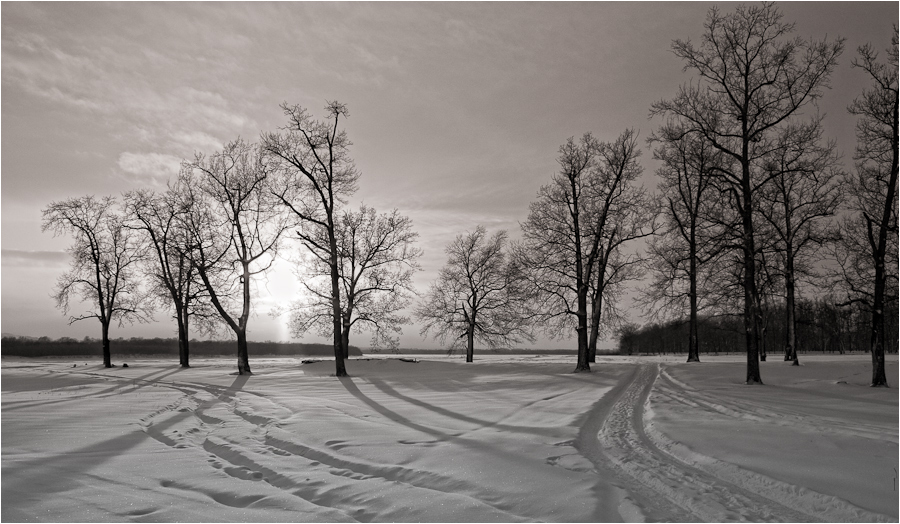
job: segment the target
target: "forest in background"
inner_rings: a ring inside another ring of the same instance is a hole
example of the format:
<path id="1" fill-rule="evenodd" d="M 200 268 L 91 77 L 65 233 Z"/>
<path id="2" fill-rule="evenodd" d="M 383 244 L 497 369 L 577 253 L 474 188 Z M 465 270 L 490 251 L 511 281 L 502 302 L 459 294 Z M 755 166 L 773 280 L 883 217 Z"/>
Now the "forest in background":
<path id="1" fill-rule="evenodd" d="M 823 299 L 804 300 L 796 302 L 797 351 L 801 353 L 818 352 L 837 353 L 866 352 L 870 351 L 871 335 L 871 314 L 864 308 L 857 305 L 841 307 Z M 642 325 L 627 324 L 620 330 L 618 340 L 618 353 L 623 355 L 644 354 L 688 354 L 689 319 L 683 318 Z M 700 353 L 710 354 L 740 352 L 746 351 L 742 319 L 736 315 L 705 315 L 698 319 L 698 340 Z M 782 303 L 767 309 L 761 343 L 761 355 L 775 354 L 776 359 L 783 350 L 783 343 L 787 330 L 785 309 Z M 885 316 L 885 352 L 897 354 L 900 341 L 898 334 L 898 304 L 894 302 L 887 306 Z"/>
<path id="2" fill-rule="evenodd" d="M 101 353 L 102 340 L 86 337 L 80 341 L 67 336 L 58 339 L 8 336 L 3 336 L 0 351 L 1 356 L 42 357 L 96 356 Z M 177 338 L 114 338 L 118 356 L 132 355 L 179 355 L 179 343 Z M 257 356 L 332 356 L 333 350 L 331 345 L 312 343 L 293 343 L 264 341 L 251 343 Z M 194 340 L 190 341 L 192 355 L 200 357 L 233 356 L 235 342 L 231 340 Z M 362 352 L 358 347 L 350 345 L 349 351 L 352 356 L 361 356 Z"/>

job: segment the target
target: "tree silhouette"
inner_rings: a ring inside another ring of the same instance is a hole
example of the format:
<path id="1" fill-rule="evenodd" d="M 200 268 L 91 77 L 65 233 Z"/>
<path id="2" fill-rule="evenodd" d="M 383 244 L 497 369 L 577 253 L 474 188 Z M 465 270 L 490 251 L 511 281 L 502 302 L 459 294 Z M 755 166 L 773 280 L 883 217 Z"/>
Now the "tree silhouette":
<path id="1" fill-rule="evenodd" d="M 480 225 L 473 231 L 459 235 L 445 249 L 449 259 L 415 311 L 415 315 L 422 322 L 421 335 L 432 333 L 442 344 L 449 338 L 453 348 L 465 339 L 466 362 L 473 362 L 475 340 L 485 343 L 492 348 L 532 339 L 527 321 L 527 289 L 516 265 L 506 254 L 507 234 L 503 229 L 488 237 L 486 229 Z"/>
<path id="2" fill-rule="evenodd" d="M 213 306 L 237 338 L 238 374 L 251 373 L 248 356 L 247 327 L 251 311 L 251 284 L 255 276 L 263 274 L 270 269 L 280 246 L 281 236 L 287 225 L 280 208 L 269 190 L 270 173 L 257 146 L 238 139 L 225 145 L 223 149 L 209 156 L 198 154 L 193 161 L 185 165 L 178 182 L 182 224 L 193 243 L 187 252 L 203 283 Z"/>
<path id="3" fill-rule="evenodd" d="M 729 164 L 715 171 L 732 196 L 732 201 L 741 218 L 744 306 L 747 347 L 747 384 L 762 384 L 759 367 L 759 295 L 756 284 L 756 264 L 757 250 L 754 217 L 759 192 L 768 180 L 768 174 L 760 166 L 760 161 L 778 147 L 778 131 L 802 108 L 820 97 L 843 49 L 843 40 L 815 42 L 789 37 L 795 26 L 782 22 L 782 14 L 772 3 L 759 6 L 738 5 L 732 13 L 722 15 L 715 6 L 709 10 L 701 43 L 697 45 L 690 41 L 676 40 L 672 46 L 674 53 L 685 62 L 685 69 L 692 69 L 698 76 L 698 82 L 682 86 L 675 98 L 654 103 L 650 114 L 677 117 L 690 129 L 734 161 L 734 169 Z"/>
<path id="4" fill-rule="evenodd" d="M 109 334 L 110 324 L 115 320 L 120 326 L 125 322 L 146 322 L 150 315 L 149 302 L 139 286 L 138 267 L 144 253 L 133 231 L 125 227 L 123 217 L 115 212 L 116 200 L 109 196 L 96 199 L 91 195 L 51 203 L 43 212 L 42 231 L 52 231 L 54 235 L 68 234 L 74 237 L 75 242 L 68 250 L 72 258 L 70 269 L 58 278 L 54 297 L 59 308 L 68 316 L 73 294 L 93 306 L 87 312 L 69 316 L 69 324 L 85 319 L 96 318 L 101 322 L 103 363 L 106 368 L 112 367 Z"/>
<path id="5" fill-rule="evenodd" d="M 300 105 L 280 105 L 289 121 L 281 133 L 263 133 L 262 143 L 270 162 L 279 173 L 271 192 L 288 209 L 298 228 L 297 236 L 316 258 L 329 268 L 333 342 L 337 377 L 347 376 L 342 345 L 342 322 L 340 256 L 337 241 L 337 206 L 356 191 L 359 174 L 349 154 L 350 141 L 345 132 L 339 130 L 340 119 L 348 117 L 349 113 L 345 105 L 335 101 L 326 105 L 327 121 L 314 120 Z"/>
<path id="6" fill-rule="evenodd" d="M 895 24 L 887 62 L 879 62 L 877 53 L 868 43 L 858 49 L 859 57 L 853 60 L 853 66 L 864 71 L 873 83 L 848 108 L 851 113 L 859 117 L 856 127 L 857 145 L 855 153 L 856 172 L 846 180 L 845 190 L 850 196 L 850 206 L 854 214 L 843 222 L 841 240 L 836 253 L 849 301 L 865 304 L 871 313 L 871 342 L 870 347 L 873 363 L 872 386 L 887 386 L 884 364 L 885 305 L 897 299 L 897 255 L 898 233 L 897 207 L 898 175 L 898 77 L 898 30 Z"/>
<path id="7" fill-rule="evenodd" d="M 339 257 L 343 357 L 349 357 L 349 337 L 352 330 L 357 332 L 372 331 L 371 347 L 397 347 L 396 335 L 410 320 L 401 313 L 409 304 L 414 294 L 411 277 L 419 268 L 417 261 L 422 252 L 413 245 L 418 236 L 412 229 L 412 221 L 395 210 L 389 213 L 377 215 L 375 209 L 362 205 L 358 211 L 343 211 L 336 221 L 336 232 Z M 329 265 L 313 256 L 307 270 L 301 273 L 310 298 L 292 304 L 290 324 L 292 333 L 299 336 L 313 329 L 326 337 L 333 328 Z M 325 244 L 327 239 L 319 238 L 317 244 Z M 314 246 L 306 245 L 311 251 Z"/>
<path id="8" fill-rule="evenodd" d="M 125 194 L 127 226 L 143 234 L 148 252 L 145 262 L 145 273 L 151 278 L 151 289 L 161 302 L 172 308 L 177 327 L 180 366 L 190 368 L 190 328 L 192 319 L 197 321 L 200 332 L 212 332 L 214 328 L 214 318 L 217 314 L 212 307 L 205 287 L 196 268 L 192 263 L 189 251 L 192 241 L 179 216 L 181 212 L 176 184 L 161 195 L 149 190 L 134 190 Z"/>

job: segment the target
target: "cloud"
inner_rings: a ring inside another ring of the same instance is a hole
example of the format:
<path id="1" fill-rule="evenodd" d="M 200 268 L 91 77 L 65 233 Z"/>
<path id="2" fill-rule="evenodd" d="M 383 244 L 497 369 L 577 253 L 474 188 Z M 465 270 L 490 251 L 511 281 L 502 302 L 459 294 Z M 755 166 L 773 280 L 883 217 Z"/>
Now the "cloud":
<path id="1" fill-rule="evenodd" d="M 39 251 L 8 249 L 1 249 L 0 256 L 3 266 L 12 267 L 49 267 L 64 266 L 67 262 L 69 258 L 69 254 L 64 251 Z"/>
<path id="2" fill-rule="evenodd" d="M 166 181 L 178 173 L 182 159 L 171 155 L 156 153 L 138 153 L 124 152 L 119 155 L 118 166 L 124 172 L 144 181 L 148 181 L 155 185 L 165 185 Z"/>

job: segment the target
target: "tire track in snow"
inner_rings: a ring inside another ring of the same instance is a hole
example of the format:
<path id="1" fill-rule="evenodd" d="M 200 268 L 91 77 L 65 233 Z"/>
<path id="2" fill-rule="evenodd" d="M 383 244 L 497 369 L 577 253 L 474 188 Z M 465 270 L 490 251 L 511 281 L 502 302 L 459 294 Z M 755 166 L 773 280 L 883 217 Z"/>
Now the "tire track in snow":
<path id="1" fill-rule="evenodd" d="M 803 520 L 820 519 L 827 521 L 856 522 L 894 522 L 891 517 L 860 508 L 836 496 L 823 494 L 804 487 L 787 483 L 696 452 L 681 444 L 673 441 L 653 426 L 653 409 L 648 407 L 644 410 L 643 419 L 646 434 L 656 447 L 677 460 L 703 471 L 721 480 L 737 484 L 776 503 L 802 511 L 807 517 Z M 696 408 L 703 408 L 730 416 L 742 418 L 741 411 L 750 411 L 755 409 L 754 403 L 726 402 L 718 398 L 716 402 L 709 400 L 698 400 L 690 394 L 694 389 L 676 379 L 663 370 L 660 374 L 664 383 L 660 389 L 654 389 L 654 393 Z M 836 428 L 832 427 L 819 417 L 801 417 L 786 410 L 774 411 L 770 409 L 762 412 L 776 419 L 759 418 L 766 422 L 791 427 L 802 427 L 807 430 L 811 428 L 821 432 L 842 432 L 870 438 L 871 429 L 865 428 L 858 431 L 839 421 Z M 814 425 L 806 418 L 815 418 L 819 423 Z M 790 420 L 793 415 L 798 420 Z"/>
<path id="2" fill-rule="evenodd" d="M 819 520 L 815 516 L 799 512 L 776 500 L 769 499 L 755 492 L 738 476 L 730 481 L 721 479 L 665 452 L 648 436 L 644 424 L 645 405 L 659 373 L 659 365 L 640 365 L 607 395 L 609 399 L 596 405 L 583 429 L 591 432 L 601 417 L 601 426 L 596 436 L 598 449 L 602 455 L 601 460 L 588 456 L 596 463 L 604 463 L 613 470 L 616 477 L 651 520 L 702 521 L 717 521 L 788 522 Z M 580 434 L 581 445 L 587 447 L 589 455 L 594 454 Z"/>
<path id="3" fill-rule="evenodd" d="M 654 389 L 654 393 L 664 396 L 672 400 L 694 408 L 700 408 L 733 418 L 746 419 L 819 433 L 831 433 L 866 438 L 879 441 L 887 439 L 895 443 L 899 441 L 896 433 L 886 434 L 883 427 L 856 422 L 850 423 L 839 418 L 811 414 L 781 406 L 743 400 L 716 398 L 699 398 L 695 389 L 673 377 L 664 368 L 660 374 L 659 387 Z M 781 386 L 768 385 L 768 389 L 777 389 Z M 802 394 L 810 394 L 807 390 Z"/>
<path id="4" fill-rule="evenodd" d="M 397 466 L 386 466 L 345 459 L 299 442 L 296 436 L 278 428 L 279 420 L 248 413 L 240 407 L 238 393 L 249 393 L 240 389 L 186 383 L 158 385 L 182 392 L 186 396 L 143 417 L 140 423 L 145 433 L 170 448 L 184 449 L 186 440 L 212 457 L 208 462 L 214 468 L 238 480 L 265 483 L 288 495 L 293 496 L 326 510 L 338 512 L 346 518 L 361 522 L 396 519 L 401 514 L 384 514 L 372 509 L 369 493 L 407 492 L 411 490 L 424 494 L 413 498 L 418 502 L 402 510 L 427 519 L 433 507 L 433 498 L 438 497 L 451 507 L 476 508 L 490 520 L 513 522 L 528 520 L 512 512 L 504 500 L 490 500 L 473 495 L 479 490 L 466 482 L 441 475 Z M 258 496 L 235 499 L 232 493 L 164 481 L 164 486 L 197 491 L 226 506 L 241 507 L 263 497 Z M 286 407 L 261 395 L 253 395 L 277 407 Z M 347 482 L 324 481 L 324 477 L 343 477 Z M 244 436 L 239 442 L 227 436 L 237 432 Z M 216 429 L 226 426 L 229 430 L 220 437 Z M 357 482 L 366 482 L 368 487 L 351 487 Z M 283 462 L 290 459 L 293 463 L 289 465 Z"/>

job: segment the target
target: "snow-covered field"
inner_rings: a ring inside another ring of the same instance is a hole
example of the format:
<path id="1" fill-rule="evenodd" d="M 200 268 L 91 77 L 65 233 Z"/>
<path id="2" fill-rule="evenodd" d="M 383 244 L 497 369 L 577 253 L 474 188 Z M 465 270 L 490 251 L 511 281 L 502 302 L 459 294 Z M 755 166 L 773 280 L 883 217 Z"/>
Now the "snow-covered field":
<path id="1" fill-rule="evenodd" d="M 683 364 L 681 358 L 601 357 L 590 374 L 572 374 L 573 357 L 487 357 L 467 365 L 458 358 L 424 357 L 416 363 L 387 359 L 349 361 L 350 378 L 336 379 L 331 361 L 304 365 L 293 359 L 251 359 L 253 376 L 236 376 L 234 359 L 197 360 L 185 371 L 169 360 L 127 360 L 129 368 L 103 369 L 98 361 L 51 359 L 2 359 L 2 521 L 634 521 L 897 521 L 898 371 L 896 356 L 888 356 L 889 389 L 868 388 L 871 366 L 868 356 L 802 356 L 799 369 L 776 359 L 761 364 L 765 386 L 744 386 L 744 364 L 741 356 L 705 357 L 701 364 Z"/>

